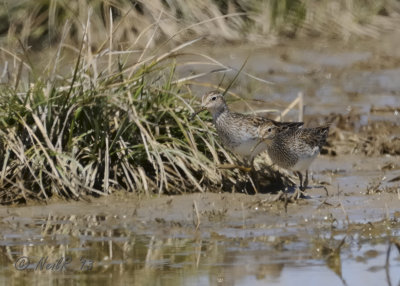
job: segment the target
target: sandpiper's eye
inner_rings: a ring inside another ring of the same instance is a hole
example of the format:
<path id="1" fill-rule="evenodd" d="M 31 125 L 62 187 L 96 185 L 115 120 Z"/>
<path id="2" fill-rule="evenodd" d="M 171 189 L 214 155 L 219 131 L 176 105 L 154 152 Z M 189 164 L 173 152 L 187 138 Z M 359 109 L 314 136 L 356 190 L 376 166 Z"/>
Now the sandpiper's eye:
<path id="1" fill-rule="evenodd" d="M 216 97 L 212 97 L 212 99 L 210 100 L 215 101 L 216 99 Z"/>
<path id="2" fill-rule="evenodd" d="M 272 130 L 272 128 L 268 128 L 268 130 L 266 131 L 271 132 Z"/>

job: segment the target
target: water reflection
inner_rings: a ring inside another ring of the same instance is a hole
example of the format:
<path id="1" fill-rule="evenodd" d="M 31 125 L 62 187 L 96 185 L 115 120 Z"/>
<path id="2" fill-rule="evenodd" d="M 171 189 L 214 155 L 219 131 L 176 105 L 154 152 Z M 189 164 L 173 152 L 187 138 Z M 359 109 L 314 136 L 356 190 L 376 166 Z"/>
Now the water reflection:
<path id="1" fill-rule="evenodd" d="M 193 229 L 181 228 L 178 235 L 168 235 L 157 232 L 150 233 L 148 228 L 145 233 L 138 231 L 140 223 L 130 218 L 114 216 L 96 215 L 79 216 L 71 215 L 59 217 L 52 216 L 37 218 L 8 217 L 2 220 L 0 250 L 2 254 L 0 260 L 0 283 L 10 285 L 28 284 L 41 285 L 55 283 L 59 285 L 99 283 L 118 285 L 258 285 L 278 285 L 291 284 L 303 281 L 309 285 L 319 285 L 314 278 L 328 277 L 326 285 L 337 285 L 338 281 L 351 285 L 361 273 L 370 280 L 363 281 L 368 285 L 378 279 L 390 281 L 400 281 L 400 275 L 398 271 L 400 264 L 398 253 L 392 252 L 388 271 L 384 269 L 388 237 L 399 231 L 398 222 L 382 222 L 374 224 L 356 225 L 347 228 L 345 236 L 343 231 L 311 233 L 305 229 L 297 231 L 298 235 L 271 236 L 262 230 L 252 236 L 246 235 L 233 236 L 223 235 L 233 228 L 221 229 L 220 233 L 193 232 Z M 313 279 L 305 281 L 306 275 L 312 275 Z M 250 229 L 243 229 L 243 233 L 248 233 Z M 391 277 L 385 279 L 388 272 Z"/>

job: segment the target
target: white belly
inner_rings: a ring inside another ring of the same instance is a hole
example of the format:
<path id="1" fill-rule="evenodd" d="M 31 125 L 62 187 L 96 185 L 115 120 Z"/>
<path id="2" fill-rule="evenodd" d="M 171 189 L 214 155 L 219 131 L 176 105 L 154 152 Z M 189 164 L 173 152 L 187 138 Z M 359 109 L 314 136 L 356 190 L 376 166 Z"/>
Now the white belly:
<path id="1" fill-rule="evenodd" d="M 232 148 L 232 151 L 238 155 L 244 158 L 251 159 L 253 158 L 263 151 L 265 151 L 267 148 L 266 144 L 261 142 L 260 144 L 258 140 L 248 140 L 239 145 Z"/>
<path id="2" fill-rule="evenodd" d="M 319 147 L 315 147 L 312 151 L 312 152 L 305 154 L 299 154 L 299 156 L 298 160 L 295 165 L 291 168 L 291 170 L 296 171 L 302 171 L 307 170 L 313 161 L 318 155 L 320 151 Z"/>

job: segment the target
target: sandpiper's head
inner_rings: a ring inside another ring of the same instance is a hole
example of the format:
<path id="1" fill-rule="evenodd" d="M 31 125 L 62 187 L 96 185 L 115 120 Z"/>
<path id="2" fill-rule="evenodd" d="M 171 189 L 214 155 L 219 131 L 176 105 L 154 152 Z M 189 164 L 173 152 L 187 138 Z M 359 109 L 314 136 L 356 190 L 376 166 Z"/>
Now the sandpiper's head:
<path id="1" fill-rule="evenodd" d="M 202 98 L 202 102 L 201 106 L 203 110 L 206 109 L 212 113 L 216 112 L 225 107 L 226 105 L 223 95 L 223 94 L 218 91 L 213 91 L 206 93 Z"/>
<path id="2" fill-rule="evenodd" d="M 266 142 L 274 140 L 276 136 L 279 132 L 279 127 L 272 121 L 264 124 L 259 127 L 259 134 L 262 139 L 263 140 L 268 141 Z"/>
<path id="3" fill-rule="evenodd" d="M 206 93 L 202 98 L 201 109 L 196 112 L 192 115 L 192 118 L 199 113 L 205 110 L 207 110 L 213 114 L 215 114 L 222 111 L 226 108 L 226 104 L 222 93 L 218 91 L 213 91 Z"/>

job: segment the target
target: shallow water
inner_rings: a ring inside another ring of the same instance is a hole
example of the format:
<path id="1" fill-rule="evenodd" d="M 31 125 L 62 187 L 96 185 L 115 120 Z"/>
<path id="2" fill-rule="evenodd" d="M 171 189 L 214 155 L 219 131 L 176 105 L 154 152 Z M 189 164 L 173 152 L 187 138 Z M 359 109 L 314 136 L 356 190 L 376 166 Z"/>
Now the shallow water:
<path id="1" fill-rule="evenodd" d="M 400 281 L 400 256 L 394 244 L 390 252 L 389 265 L 385 267 L 390 237 L 399 237 L 400 223 L 388 220 L 371 223 L 348 224 L 344 229 L 333 228 L 329 220 L 321 220 L 317 223 L 311 221 L 295 225 L 277 223 L 276 225 L 244 223 L 230 219 L 217 220 L 196 231 L 193 226 L 175 225 L 162 221 L 143 222 L 139 216 L 100 215 L 76 215 L 37 217 L 7 217 L 2 220 L 2 239 L 0 247 L 3 254 L 0 265 L 0 284 L 5 285 L 20 285 L 24 284 L 45 285 L 56 283 L 60 285 L 103 283 L 118 285 L 278 285 L 320 285 L 322 277 L 325 285 L 398 285 Z M 70 209 L 69 205 L 65 204 L 64 209 Z M 344 245 L 338 247 L 344 238 Z M 60 264 L 53 264 L 61 259 Z"/>

